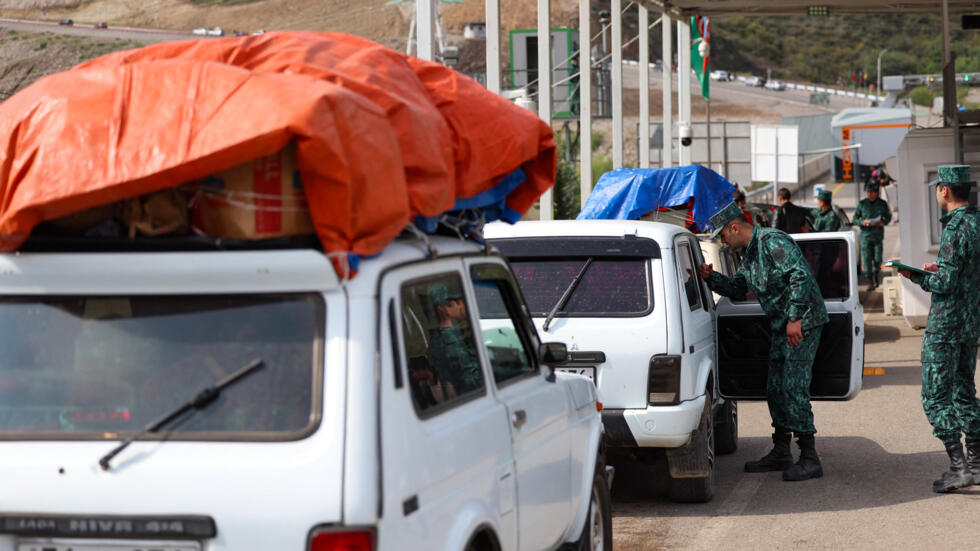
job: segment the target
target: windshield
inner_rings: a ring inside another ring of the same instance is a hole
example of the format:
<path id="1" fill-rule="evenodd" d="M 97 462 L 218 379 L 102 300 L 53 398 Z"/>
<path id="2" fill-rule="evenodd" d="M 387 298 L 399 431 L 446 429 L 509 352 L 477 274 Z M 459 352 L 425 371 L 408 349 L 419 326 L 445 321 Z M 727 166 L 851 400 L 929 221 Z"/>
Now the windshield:
<path id="1" fill-rule="evenodd" d="M 650 290 L 649 261 L 643 258 L 606 258 L 594 257 L 593 263 L 585 272 L 579 284 L 571 294 L 563 308 L 557 312 L 557 317 L 621 317 L 646 315 L 653 307 Z M 541 259 L 527 258 L 511 259 L 511 265 L 533 317 L 546 317 L 587 261 L 588 257 L 564 258 L 550 258 Z"/>
<path id="2" fill-rule="evenodd" d="M 302 295 L 172 296 L 0 298 L 0 438 L 77 438 L 112 439 L 137 430 L 185 401 L 200 389 L 213 384 L 257 358 L 263 360 L 266 366 L 227 390 L 208 409 L 178 421 L 161 432 L 175 439 L 296 439 L 312 429 L 319 417 L 317 382 L 321 379 L 316 360 L 321 357 L 324 311 L 322 298 L 314 294 Z"/>

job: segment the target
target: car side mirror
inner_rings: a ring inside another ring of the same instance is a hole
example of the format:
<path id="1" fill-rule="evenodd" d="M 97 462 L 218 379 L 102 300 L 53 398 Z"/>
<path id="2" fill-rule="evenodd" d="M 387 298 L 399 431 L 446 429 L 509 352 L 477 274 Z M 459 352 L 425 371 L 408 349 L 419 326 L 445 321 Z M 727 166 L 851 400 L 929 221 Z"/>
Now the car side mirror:
<path id="1" fill-rule="evenodd" d="M 566 362 L 568 357 L 567 348 L 564 343 L 556 342 L 549 343 L 542 343 L 539 349 L 539 358 L 540 362 L 546 365 L 552 365 Z"/>
<path id="2" fill-rule="evenodd" d="M 566 362 L 568 358 L 567 348 L 565 343 L 556 342 L 544 343 L 540 345 L 538 353 L 539 362 L 549 367 L 549 373 L 546 380 L 550 382 L 555 382 L 556 378 L 554 368 L 555 364 L 560 364 Z"/>

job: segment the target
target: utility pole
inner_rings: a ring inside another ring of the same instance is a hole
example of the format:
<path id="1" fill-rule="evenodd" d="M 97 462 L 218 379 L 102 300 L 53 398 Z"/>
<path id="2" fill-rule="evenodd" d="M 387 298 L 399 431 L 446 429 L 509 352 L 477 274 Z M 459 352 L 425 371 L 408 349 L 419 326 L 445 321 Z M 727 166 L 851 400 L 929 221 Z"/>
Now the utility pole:
<path id="1" fill-rule="evenodd" d="M 881 51 L 877 57 L 877 66 L 876 70 L 877 74 L 877 82 L 876 95 L 880 96 L 881 92 L 882 82 L 881 63 L 882 55 L 889 50 L 886 48 Z"/>

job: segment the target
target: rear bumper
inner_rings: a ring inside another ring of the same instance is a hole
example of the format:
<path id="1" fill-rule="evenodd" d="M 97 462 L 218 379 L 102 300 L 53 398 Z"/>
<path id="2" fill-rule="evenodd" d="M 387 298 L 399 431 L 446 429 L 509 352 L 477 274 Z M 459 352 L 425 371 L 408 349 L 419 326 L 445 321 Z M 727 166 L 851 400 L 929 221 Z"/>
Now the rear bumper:
<path id="1" fill-rule="evenodd" d="M 697 428 L 706 400 L 705 395 L 701 396 L 674 406 L 651 406 L 644 409 L 603 409 L 602 418 L 605 430 L 605 444 L 611 447 L 642 447 L 675 448 L 685 445 L 690 439 L 692 431 Z"/>

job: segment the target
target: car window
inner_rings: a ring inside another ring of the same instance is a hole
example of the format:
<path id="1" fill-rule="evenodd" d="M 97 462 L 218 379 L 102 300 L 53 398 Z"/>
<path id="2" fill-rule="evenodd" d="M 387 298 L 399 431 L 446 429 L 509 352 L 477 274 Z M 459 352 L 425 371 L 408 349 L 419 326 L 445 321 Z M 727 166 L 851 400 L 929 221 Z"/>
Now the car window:
<path id="1" fill-rule="evenodd" d="M 495 382 L 500 384 L 524 375 L 537 373 L 537 368 L 531 360 L 527 337 L 522 328 L 526 325 L 519 322 L 520 310 L 517 305 L 519 300 L 509 282 L 503 279 L 478 277 L 479 271 L 474 269 L 473 284 L 480 316 L 480 331 L 493 373 Z"/>
<path id="2" fill-rule="evenodd" d="M 485 382 L 478 355 L 462 280 L 459 274 L 452 273 L 408 282 L 401 286 L 401 317 L 403 334 L 403 352 L 407 360 L 408 377 L 411 395 L 417 411 L 421 413 L 444 410 L 471 397 L 485 393 Z"/>
<path id="3" fill-rule="evenodd" d="M 259 358 L 265 365 L 225 389 L 214 404 L 147 438 L 244 440 L 259 439 L 295 439 L 313 430 L 319 417 L 325 307 L 322 297 L 316 294 L 267 294 L 255 295 L 5 297 L 0 302 L 0 433 L 1 437 L 114 439 L 134 432 L 191 399 L 200 390 L 214 384 Z"/>
<path id="4" fill-rule="evenodd" d="M 584 272 L 579 284 L 573 291 L 564 307 L 557 313 L 557 317 L 605 317 L 644 316 L 653 309 L 650 287 L 649 261 L 644 258 L 617 257 L 613 258 L 593 257 L 592 263 Z M 561 257 L 511 259 L 512 268 L 532 316 L 546 317 L 588 262 L 588 257 Z"/>
<path id="5" fill-rule="evenodd" d="M 696 310 L 702 307 L 701 297 L 699 289 L 700 281 L 697 275 L 693 261 L 692 254 L 689 242 L 685 239 L 676 241 L 676 254 L 677 260 L 676 265 L 679 285 L 681 294 L 686 297 L 688 305 L 692 311 Z"/>

